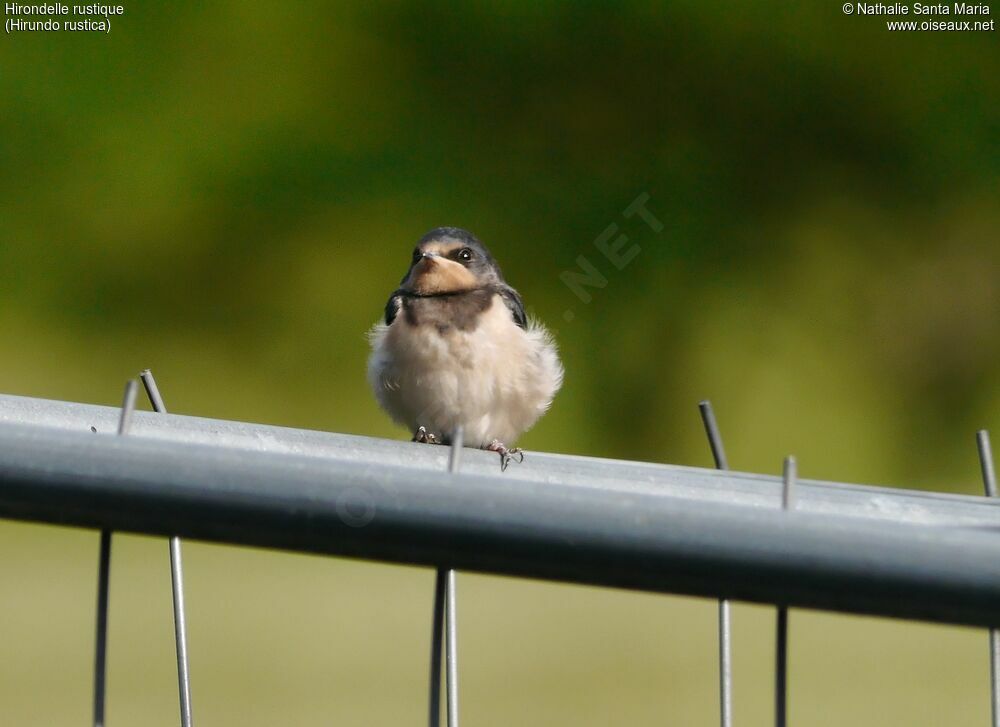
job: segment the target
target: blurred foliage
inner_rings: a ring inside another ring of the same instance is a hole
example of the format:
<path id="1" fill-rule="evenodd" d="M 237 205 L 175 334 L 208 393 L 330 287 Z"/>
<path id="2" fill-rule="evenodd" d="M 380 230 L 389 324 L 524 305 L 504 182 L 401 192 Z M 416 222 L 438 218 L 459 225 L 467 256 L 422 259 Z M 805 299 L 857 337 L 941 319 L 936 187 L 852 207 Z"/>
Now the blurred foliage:
<path id="1" fill-rule="evenodd" d="M 383 3 L 214 3 L 129 4 L 109 35 L 13 34 L 0 45 L 0 391 L 117 404 L 123 379 L 151 365 L 173 411 L 394 437 L 406 436 L 379 412 L 365 386 L 366 331 L 404 270 L 413 241 L 433 225 L 459 225 L 475 231 L 491 248 L 535 315 L 556 329 L 568 373 L 552 411 L 521 443 L 530 448 L 701 465 L 710 463 L 695 404 L 713 399 L 734 468 L 777 473 L 784 454 L 797 453 L 803 476 L 979 492 L 973 430 L 1000 425 L 1000 61 L 995 33 L 888 33 L 880 18 L 843 16 L 839 3 L 454 3 L 400 1 Z M 700 683 L 664 700 L 685 700 L 676 724 L 705 723 L 711 713 L 710 647 L 701 654 L 672 654 L 635 694 L 637 718 L 667 709 L 648 700 L 697 662 Z M 552 658 L 552 668 L 594 668 L 584 700 L 596 700 L 628 648 L 607 639 L 607 621 L 590 620 L 592 633 L 580 635 L 553 610 L 539 639 L 599 638 L 588 657 Z M 500 669 L 485 698 L 499 701 L 475 722 L 558 724 L 558 712 L 535 700 L 536 716 L 501 717 L 517 678 Z M 582 255 L 608 278 L 586 305 L 559 279 Z M 612 222 L 642 251 L 620 271 L 593 244 Z M 593 606 L 606 600 L 618 626 L 640 597 L 571 590 Z M 643 192 L 664 229 L 658 233 L 622 211 Z M 810 724 L 882 724 L 861 710 L 808 720 Z M 389 723 L 420 719 L 420 708 L 397 706 L 397 712 L 343 723 Z M 568 710 L 565 724 L 608 724 L 612 712 Z M 939 724 L 910 684 L 911 724 Z M 237 572 L 219 570 L 203 555 L 219 589 L 246 587 Z M 54 538 L 49 529 L 19 529 L 9 538 L 36 546 Z M 260 724 L 297 724 L 315 713 L 303 703 L 301 716 L 257 716 Z M 382 571 L 370 593 L 405 592 Z M 305 576 L 286 585 L 302 599 L 315 599 Z M 557 602 L 566 589 L 524 585 Z M 229 690 L 252 703 L 255 686 Z M 261 588 L 283 570 L 261 569 Z M 89 581 L 77 597 L 91 602 Z"/>

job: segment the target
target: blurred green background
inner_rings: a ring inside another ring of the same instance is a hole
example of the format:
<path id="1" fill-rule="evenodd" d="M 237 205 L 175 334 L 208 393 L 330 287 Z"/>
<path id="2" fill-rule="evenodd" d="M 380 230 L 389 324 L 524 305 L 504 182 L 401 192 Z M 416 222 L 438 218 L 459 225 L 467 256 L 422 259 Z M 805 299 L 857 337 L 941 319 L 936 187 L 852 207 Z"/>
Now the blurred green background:
<path id="1" fill-rule="evenodd" d="M 449 3 L 401 1 L 386 3 L 129 3 L 109 35 L 11 34 L 0 40 L 0 392 L 117 405 L 124 380 L 150 365 L 173 412 L 403 438 L 377 408 L 365 385 L 366 332 L 406 268 L 414 240 L 434 225 L 466 226 L 488 243 L 532 311 L 556 331 L 568 376 L 551 412 L 521 442 L 526 448 L 710 466 L 696 403 L 713 399 L 734 468 L 776 473 L 785 454 L 795 453 L 806 477 L 980 493 L 973 431 L 1000 427 L 1000 57 L 995 33 L 888 33 L 881 18 L 842 15 L 840 3 Z M 422 570 L 189 543 L 186 552 L 195 718 L 204 725 L 400 725 L 424 721 L 432 573 Z M 463 718 L 474 725 L 712 724 L 716 720 L 715 603 L 466 575 L 460 580 Z M 986 635 L 977 631 L 797 612 L 792 615 L 791 719 L 808 725 L 985 724 L 988 716 Z M 3 522 L 0 527 L 0 724 L 81 725 L 89 716 L 97 535 L 91 532 Z M 115 540 L 108 724 L 177 724 L 166 542 L 124 535 Z M 761 726 L 771 719 L 773 609 L 736 607 L 736 723 Z M 593 242 L 613 222 L 642 251 L 619 270 Z M 608 280 L 585 304 L 561 280 L 581 256 Z M 663 228 L 659 233 L 622 211 L 642 193 Z"/>

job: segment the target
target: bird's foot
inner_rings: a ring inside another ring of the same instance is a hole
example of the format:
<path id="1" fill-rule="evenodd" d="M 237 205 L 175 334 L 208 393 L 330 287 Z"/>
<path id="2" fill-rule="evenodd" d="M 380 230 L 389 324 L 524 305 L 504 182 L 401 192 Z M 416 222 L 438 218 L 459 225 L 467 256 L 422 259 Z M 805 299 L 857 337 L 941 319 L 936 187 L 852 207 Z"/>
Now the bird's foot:
<path id="1" fill-rule="evenodd" d="M 505 471 L 511 461 L 515 461 L 520 464 L 524 458 L 523 450 L 519 448 L 508 448 L 503 443 L 498 440 L 493 440 L 485 449 L 489 451 L 497 452 L 501 458 L 501 471 Z"/>
<path id="2" fill-rule="evenodd" d="M 417 442 L 431 444 L 439 444 L 441 443 L 438 437 L 434 434 L 428 431 L 424 426 L 420 426 L 415 433 L 412 439 L 413 442 Z"/>

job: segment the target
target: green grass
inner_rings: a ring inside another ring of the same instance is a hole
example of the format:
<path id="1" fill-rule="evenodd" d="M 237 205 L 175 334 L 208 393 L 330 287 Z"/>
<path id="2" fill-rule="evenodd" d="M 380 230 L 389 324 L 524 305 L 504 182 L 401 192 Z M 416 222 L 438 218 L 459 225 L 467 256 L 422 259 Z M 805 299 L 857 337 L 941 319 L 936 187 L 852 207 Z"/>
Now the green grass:
<path id="1" fill-rule="evenodd" d="M 432 570 L 185 542 L 184 548 L 193 702 L 198 723 L 223 726 L 422 724 L 426 717 Z M 716 604 L 712 601 L 458 574 L 462 720 L 475 725 L 589 725 L 632 724 L 707 725 L 717 720 Z M 926 725 L 986 723 L 988 711 L 986 634 L 975 630 L 798 611 L 791 612 L 790 692 L 791 720 L 808 725 Z M 4 724 L 49 725 L 85 723 L 90 709 L 98 534 L 92 532 L 6 522 L 0 525 L 0 580 L 4 585 L 0 608 L 5 658 L 0 663 L 0 701 Z M 110 622 L 108 724 L 175 725 L 178 720 L 167 541 L 119 534 L 114 538 Z M 767 725 L 772 718 L 774 608 L 739 604 L 734 607 L 735 706 L 739 725 Z"/>

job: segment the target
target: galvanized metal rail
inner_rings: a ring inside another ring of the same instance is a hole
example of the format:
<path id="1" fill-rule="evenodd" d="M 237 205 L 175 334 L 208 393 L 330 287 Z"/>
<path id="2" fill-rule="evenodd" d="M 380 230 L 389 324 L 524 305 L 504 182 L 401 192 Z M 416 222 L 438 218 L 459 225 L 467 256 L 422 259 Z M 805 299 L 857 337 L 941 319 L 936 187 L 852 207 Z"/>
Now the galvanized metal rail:
<path id="1" fill-rule="evenodd" d="M 467 449 L 460 473 L 446 473 L 447 448 L 385 440 L 136 411 L 128 437 L 116 437 L 119 409 L 0 395 L 0 517 L 173 536 L 580 583 L 982 626 L 1000 626 L 1000 502 L 993 499 L 798 480 L 795 511 L 783 512 L 780 477 L 536 453 L 501 475 L 494 454 Z"/>

